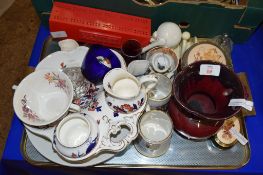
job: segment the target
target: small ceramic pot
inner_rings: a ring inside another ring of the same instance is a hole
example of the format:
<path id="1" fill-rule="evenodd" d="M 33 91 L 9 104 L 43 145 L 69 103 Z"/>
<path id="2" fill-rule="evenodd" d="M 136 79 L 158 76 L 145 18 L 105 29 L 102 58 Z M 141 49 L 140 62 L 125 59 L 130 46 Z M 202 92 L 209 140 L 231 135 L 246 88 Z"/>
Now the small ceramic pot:
<path id="1" fill-rule="evenodd" d="M 157 109 L 161 110 L 166 111 L 166 105 L 169 101 L 172 93 L 172 83 L 170 79 L 165 76 L 161 74 L 156 74 L 158 81 L 156 86 L 148 92 L 148 103 L 151 109 Z"/>
<path id="2" fill-rule="evenodd" d="M 136 61 L 132 61 L 128 66 L 127 71 L 133 75 L 136 76 L 141 76 L 147 74 L 148 71 L 150 71 L 149 68 L 150 67 L 149 62 L 148 60 L 134 60 Z"/>
<path id="3" fill-rule="evenodd" d="M 68 111 L 80 111 L 80 107 L 78 105 L 72 104 L 73 96 L 73 86 L 70 80 L 66 74 L 60 71 L 46 70 L 40 70 L 30 74 L 22 80 L 16 89 L 13 99 L 13 104 L 15 112 L 20 120 L 24 123 L 33 126 L 43 126 L 51 124 L 68 114 Z"/>
<path id="4" fill-rule="evenodd" d="M 152 110 L 147 112 L 141 116 L 138 123 L 139 135 L 135 142 L 135 148 L 142 154 L 148 157 L 157 157 L 163 155 L 168 149 L 170 145 L 170 141 L 172 136 L 173 127 L 172 126 L 172 122 L 169 116 L 165 113 L 161 111 L 156 110 Z"/>
<path id="5" fill-rule="evenodd" d="M 106 97 L 106 101 L 110 108 L 116 112 L 125 113 L 129 113 L 134 112 L 140 108 L 146 101 L 146 96 L 148 91 L 152 89 L 156 84 L 157 82 L 157 78 L 153 75 L 142 76 L 139 80 L 135 77 L 126 71 L 125 70 L 116 68 L 108 72 L 105 76 L 103 80 L 103 86 L 105 91 Z M 147 82 L 147 86 L 145 87 L 141 84 L 146 84 Z"/>

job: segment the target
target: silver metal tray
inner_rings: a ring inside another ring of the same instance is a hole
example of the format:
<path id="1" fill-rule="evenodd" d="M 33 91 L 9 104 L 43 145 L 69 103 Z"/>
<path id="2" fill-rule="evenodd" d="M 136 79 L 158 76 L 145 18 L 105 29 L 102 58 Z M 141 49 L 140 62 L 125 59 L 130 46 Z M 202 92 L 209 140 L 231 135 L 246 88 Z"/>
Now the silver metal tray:
<path id="1" fill-rule="evenodd" d="M 132 144 L 124 151 L 118 154 L 111 159 L 97 166 L 100 167 L 109 167 L 132 168 L 150 168 L 185 169 L 235 169 L 239 168 L 243 166 L 249 161 L 250 155 L 250 147 L 248 143 L 244 146 L 239 143 L 235 144 L 232 148 L 224 150 L 219 149 L 218 147 L 214 146 L 211 140 L 195 141 L 184 138 L 180 135 L 174 131 L 172 138 L 170 147 L 167 153 L 157 158 L 149 158 L 142 155 L 136 150 Z M 30 163 L 34 165 L 56 165 L 55 163 L 51 162 L 41 155 L 34 147 L 30 141 L 27 137 L 25 132 L 22 140 L 21 147 L 24 158 Z M 54 41 L 49 37 L 46 42 L 42 51 L 41 58 L 42 59 L 49 54 L 59 49 L 56 41 Z M 241 131 L 243 135 L 248 139 L 247 135 L 244 118 L 241 116 Z"/>

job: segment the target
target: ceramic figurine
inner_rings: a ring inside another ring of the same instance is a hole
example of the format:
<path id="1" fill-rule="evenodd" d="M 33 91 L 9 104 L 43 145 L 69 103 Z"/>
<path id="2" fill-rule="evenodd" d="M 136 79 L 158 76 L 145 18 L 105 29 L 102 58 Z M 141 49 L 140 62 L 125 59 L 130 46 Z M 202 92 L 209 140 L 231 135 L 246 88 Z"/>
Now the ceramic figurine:
<path id="1" fill-rule="evenodd" d="M 183 55 L 186 50 L 187 50 L 187 45 L 189 40 L 191 36 L 189 32 L 185 31 L 187 32 L 183 32 L 182 37 L 181 50 L 180 55 Z"/>

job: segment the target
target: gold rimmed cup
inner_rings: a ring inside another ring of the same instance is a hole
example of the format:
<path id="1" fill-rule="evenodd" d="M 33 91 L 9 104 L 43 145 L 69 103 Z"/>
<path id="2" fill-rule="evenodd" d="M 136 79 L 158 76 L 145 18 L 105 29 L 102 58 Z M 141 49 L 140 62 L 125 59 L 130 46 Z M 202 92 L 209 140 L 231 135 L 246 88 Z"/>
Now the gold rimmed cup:
<path id="1" fill-rule="evenodd" d="M 151 110 L 142 115 L 138 123 L 139 136 L 137 138 L 135 142 L 135 147 L 138 152 L 147 157 L 158 157 L 166 153 L 170 145 L 170 141 L 172 136 L 173 127 L 171 118 L 165 113 L 159 110 Z"/>
<path id="2" fill-rule="evenodd" d="M 172 83 L 170 79 L 164 75 L 162 74 L 155 74 L 158 80 L 156 86 L 148 92 L 148 103 L 151 109 L 153 109 L 166 110 L 168 102 L 169 102 L 172 92 Z"/>

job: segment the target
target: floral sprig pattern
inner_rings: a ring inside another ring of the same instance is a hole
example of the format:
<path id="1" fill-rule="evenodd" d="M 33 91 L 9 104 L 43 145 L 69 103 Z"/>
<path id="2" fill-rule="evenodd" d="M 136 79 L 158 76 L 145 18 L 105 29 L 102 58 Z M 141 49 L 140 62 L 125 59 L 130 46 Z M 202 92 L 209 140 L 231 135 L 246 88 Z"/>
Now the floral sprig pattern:
<path id="1" fill-rule="evenodd" d="M 56 88 L 57 87 L 61 89 L 67 94 L 69 94 L 70 93 L 68 87 L 66 83 L 66 80 L 60 78 L 59 76 L 60 75 L 53 72 L 49 72 L 45 74 L 44 77 L 47 81 L 48 79 L 49 84 L 54 84 Z"/>
<path id="2" fill-rule="evenodd" d="M 66 82 L 65 80 L 60 78 L 58 74 L 53 73 L 55 72 L 49 73 L 51 72 L 47 73 L 46 72 L 45 76 L 44 76 L 46 80 L 48 80 L 49 83 L 51 84 L 51 83 L 55 84 L 55 87 L 58 87 L 64 90 L 66 87 Z"/>
<path id="3" fill-rule="evenodd" d="M 104 65 L 108 67 L 108 68 L 112 68 L 110 60 L 107 58 L 102 56 L 99 56 L 95 58 L 99 61 L 99 63 Z"/>
<path id="4" fill-rule="evenodd" d="M 36 120 L 40 121 L 40 120 L 36 113 L 31 109 L 30 110 L 30 106 L 29 108 L 27 104 L 27 98 L 25 94 L 21 100 L 22 105 L 23 117 L 28 118 L 28 120 L 33 121 L 38 121 Z"/>

